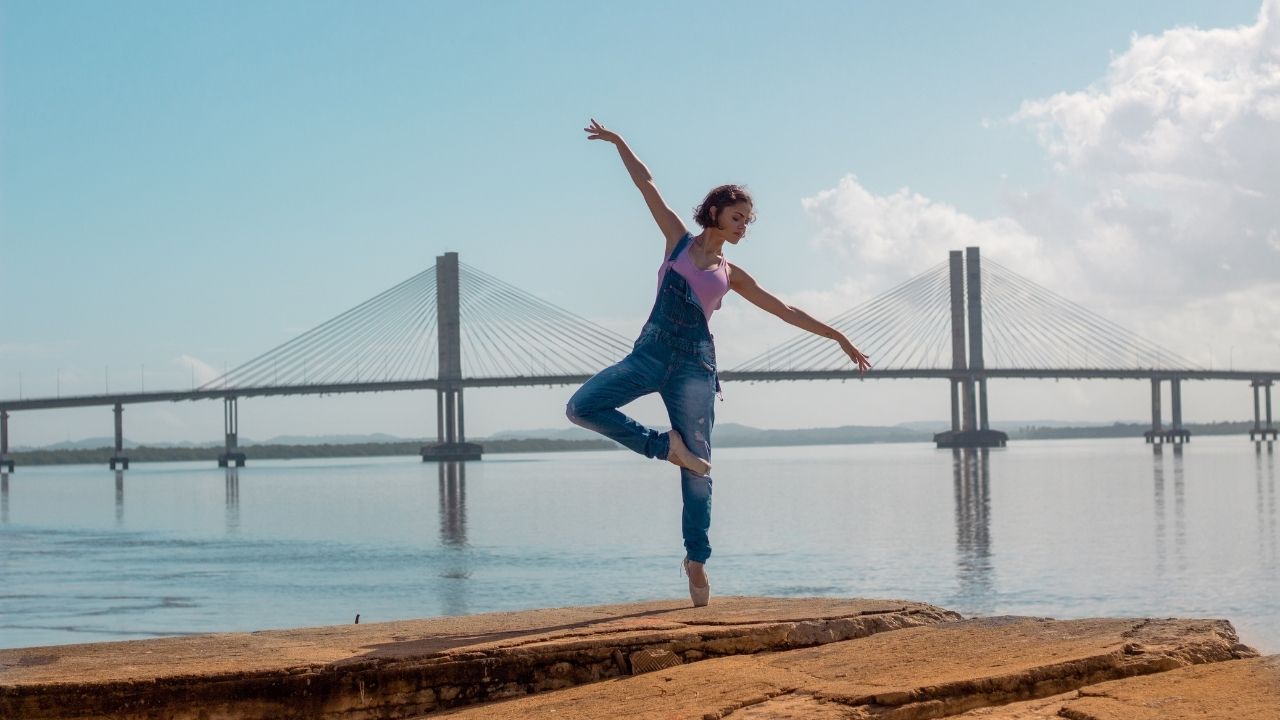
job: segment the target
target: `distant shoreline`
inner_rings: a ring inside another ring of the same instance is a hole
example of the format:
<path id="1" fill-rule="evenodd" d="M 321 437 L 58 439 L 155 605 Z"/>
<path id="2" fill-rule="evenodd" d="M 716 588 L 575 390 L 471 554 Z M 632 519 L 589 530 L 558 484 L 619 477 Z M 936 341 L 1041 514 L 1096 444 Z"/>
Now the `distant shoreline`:
<path id="1" fill-rule="evenodd" d="M 278 445 L 252 445 L 238 448 L 252 460 L 398 456 L 418 456 L 424 443 L 420 441 L 338 444 Z M 487 441 L 483 443 L 485 453 L 499 454 L 505 453 L 606 450 L 618 447 L 609 440 L 581 440 L 526 439 Z M 18 466 L 89 464 L 106 464 L 114 453 L 113 448 L 103 448 L 64 450 L 39 450 L 14 452 L 9 455 Z M 123 453 L 132 463 L 147 462 L 215 461 L 224 448 L 218 447 L 183 447 L 179 448 L 138 446 L 124 449 Z"/>
<path id="2" fill-rule="evenodd" d="M 754 430 L 725 436 L 716 447 L 774 447 L 884 443 L 927 442 L 932 440 L 932 432 L 894 428 L 871 428 L 850 427 L 795 430 Z M 251 460 L 360 457 L 418 456 L 423 442 L 419 441 L 313 444 L 267 444 L 240 447 Z M 1149 426 L 1137 423 L 1116 423 L 1111 425 L 1079 427 L 1049 427 L 1029 426 L 1013 429 L 1005 428 L 1011 440 L 1141 438 Z M 487 454 L 614 450 L 620 446 L 606 439 L 567 439 L 530 438 L 479 441 Z M 9 454 L 18 466 L 106 464 L 114 452 L 109 446 L 91 449 L 24 450 Z M 151 462 L 215 461 L 222 448 L 216 446 L 194 447 L 153 447 L 139 446 L 124 449 L 131 463 Z M 1185 424 L 1193 436 L 1222 435 L 1247 435 L 1253 421 L 1239 421 L 1204 424 Z"/>

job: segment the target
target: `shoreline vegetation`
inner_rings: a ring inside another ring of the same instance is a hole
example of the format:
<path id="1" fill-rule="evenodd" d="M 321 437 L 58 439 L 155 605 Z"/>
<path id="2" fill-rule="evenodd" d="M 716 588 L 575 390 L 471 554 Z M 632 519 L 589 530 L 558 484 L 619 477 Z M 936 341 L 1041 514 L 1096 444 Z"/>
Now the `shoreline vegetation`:
<path id="1" fill-rule="evenodd" d="M 855 426 L 792 430 L 762 430 L 736 425 L 732 432 L 717 440 L 717 447 L 779 447 L 790 446 L 914 442 L 931 442 L 933 432 L 901 427 L 865 427 Z M 238 448 L 252 460 L 354 457 L 417 456 L 425 441 L 406 440 L 391 442 L 358 442 L 311 444 L 256 444 Z M 1149 426 L 1141 423 L 1116 423 L 1109 425 L 1075 427 L 1025 426 L 1008 431 L 1010 440 L 1141 438 Z M 620 447 L 606 439 L 505 438 L 479 440 L 486 454 L 611 450 Z M 86 464 L 106 464 L 114 452 L 110 447 L 70 449 L 36 449 L 11 452 L 9 456 L 19 466 Z M 211 444 L 197 447 L 127 447 L 124 452 L 131 462 L 170 462 L 215 460 L 223 447 Z M 1253 425 L 1251 420 L 1202 424 L 1192 423 L 1183 424 L 1194 436 L 1221 435 L 1246 435 Z"/>

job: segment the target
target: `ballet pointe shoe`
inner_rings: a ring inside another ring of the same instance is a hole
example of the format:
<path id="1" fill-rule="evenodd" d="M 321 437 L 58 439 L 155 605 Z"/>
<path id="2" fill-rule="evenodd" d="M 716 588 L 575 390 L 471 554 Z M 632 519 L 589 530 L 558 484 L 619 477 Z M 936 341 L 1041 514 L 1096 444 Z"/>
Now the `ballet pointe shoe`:
<path id="1" fill-rule="evenodd" d="M 673 429 L 668 433 L 669 439 L 669 446 L 668 461 L 678 466 L 685 468 L 698 475 L 705 476 L 710 473 L 711 465 L 708 461 L 696 456 L 685 444 L 680 434 Z"/>
<path id="2" fill-rule="evenodd" d="M 708 605 L 710 592 L 709 578 L 705 570 L 704 564 L 691 561 L 686 557 L 682 564 L 683 570 L 688 579 L 689 592 L 694 607 L 702 607 Z"/>

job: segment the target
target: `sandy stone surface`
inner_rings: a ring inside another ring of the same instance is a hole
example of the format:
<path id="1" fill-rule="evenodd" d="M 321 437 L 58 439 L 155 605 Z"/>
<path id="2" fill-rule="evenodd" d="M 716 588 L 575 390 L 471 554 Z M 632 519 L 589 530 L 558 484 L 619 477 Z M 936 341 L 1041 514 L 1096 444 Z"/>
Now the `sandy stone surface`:
<path id="1" fill-rule="evenodd" d="M 1195 718 L 1205 720 L 1274 720 L 1280 717 L 1280 654 L 1262 658 L 1248 659 L 1186 668 L 1158 675 L 1101 684 L 1080 690 L 1080 698 L 1065 702 L 1059 716 L 1075 720 L 1151 720 L 1171 718 Z"/>
<path id="2" fill-rule="evenodd" d="M 947 613 L 933 606 L 908 601 L 851 599 L 795 599 L 726 597 L 705 608 L 690 608 L 687 600 L 657 601 L 617 605 L 561 608 L 365 624 L 178 637 L 147 640 L 8 649 L 0 649 L 0 687 L 47 683 L 159 679 L 167 677 L 287 670 L 303 666 L 368 660 L 442 656 L 461 649 L 480 650 L 551 643 L 598 642 L 600 637 L 684 630 L 693 627 L 721 628 L 744 625 L 813 621 L 892 613 Z"/>
<path id="3" fill-rule="evenodd" d="M 718 659 L 544 695 L 451 711 L 445 717 L 509 719 L 522 718 L 699 718 L 830 717 L 908 719 L 954 716 L 976 708 L 1044 698 L 1113 679 L 1166 671 L 1196 663 L 1218 662 L 1255 654 L 1240 644 L 1226 621 L 1113 619 L 1059 621 L 1031 618 L 987 618 L 899 630 L 813 648 Z"/>
<path id="4" fill-rule="evenodd" d="M 1183 718 L 1202 720 L 1274 720 L 1280 717 L 1280 654 L 1265 657 L 1191 666 L 1166 672 L 1091 685 L 1074 692 L 1039 700 L 971 711 L 957 716 L 957 720 L 1157 720 L 1177 720 Z"/>
<path id="5" fill-rule="evenodd" d="M 380 718 L 403 717 L 474 702 L 571 687 L 629 673 L 631 658 L 648 649 L 675 655 L 681 664 L 731 655 L 810 646 L 959 618 L 955 613 L 921 603 L 891 600 L 738 598 L 725 597 L 704 608 L 689 608 L 687 600 L 493 614 L 398 622 L 92 644 L 0 650 L 0 717 L 225 718 Z"/>
<path id="6" fill-rule="evenodd" d="M 697 610 L 678 600 L 396 622 L 0 651 L 0 718 L 110 718 L 114 720 L 387 719 L 398 718 L 522 719 L 673 718 L 918 720 L 947 717 L 969 720 L 1131 720 L 1197 718 L 1280 719 L 1280 658 L 1258 658 L 1223 620 L 984 618 L 961 620 L 957 614 L 926 604 L 895 600 L 721 598 Z"/>

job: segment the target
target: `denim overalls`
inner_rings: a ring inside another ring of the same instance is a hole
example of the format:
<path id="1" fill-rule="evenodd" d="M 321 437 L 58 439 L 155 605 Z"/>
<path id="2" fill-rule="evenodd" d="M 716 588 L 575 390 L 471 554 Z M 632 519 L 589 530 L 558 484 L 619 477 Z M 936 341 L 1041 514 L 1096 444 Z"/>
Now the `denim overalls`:
<path id="1" fill-rule="evenodd" d="M 652 458 L 667 459 L 669 447 L 668 435 L 644 426 L 616 409 L 642 396 L 658 391 L 667 409 L 671 424 L 695 455 L 711 460 L 710 438 L 714 421 L 714 400 L 719 388 L 713 339 L 700 304 L 686 280 L 669 265 L 693 239 L 687 232 L 678 242 L 668 261 L 651 314 L 628 356 L 589 379 L 569 400 L 566 410 L 568 418 L 576 424 L 602 434 L 636 452 Z M 681 486 L 683 499 L 682 530 L 687 556 L 691 561 L 705 563 L 712 552 L 708 538 L 713 480 L 681 467 Z"/>

